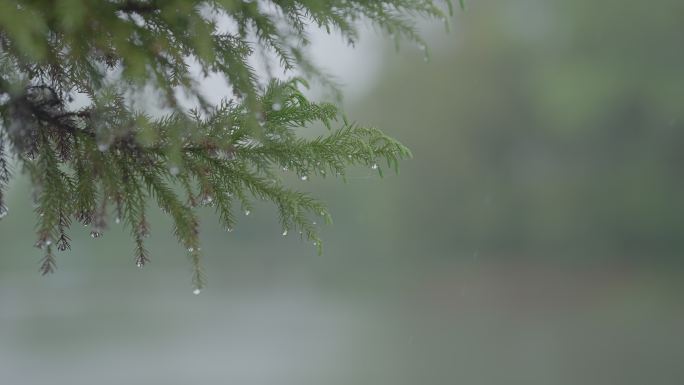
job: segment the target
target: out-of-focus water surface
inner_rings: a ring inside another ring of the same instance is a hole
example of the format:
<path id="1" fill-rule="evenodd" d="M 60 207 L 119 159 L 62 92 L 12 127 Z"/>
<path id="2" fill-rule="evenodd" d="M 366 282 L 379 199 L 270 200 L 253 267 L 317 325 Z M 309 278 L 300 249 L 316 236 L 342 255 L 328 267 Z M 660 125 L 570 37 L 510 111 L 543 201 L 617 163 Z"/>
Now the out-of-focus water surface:
<path id="1" fill-rule="evenodd" d="M 170 221 L 156 211 L 149 244 L 154 262 L 142 270 L 135 268 L 127 232 L 113 224 L 103 238 L 94 240 L 75 228 L 73 252 L 59 255 L 57 274 L 43 278 L 37 272 L 40 251 L 32 247 L 34 221 L 24 179 L 12 186 L 9 216 L 0 221 L 0 384 L 112 385 L 261 384 L 296 385 L 389 384 L 676 384 L 684 382 L 684 321 L 682 253 L 684 249 L 684 105 L 684 5 L 675 0 L 629 1 L 494 0 L 471 2 L 468 11 L 456 16 L 451 34 L 429 29 L 430 62 L 424 63 L 421 50 L 406 44 L 396 53 L 390 43 L 358 52 L 320 48 L 327 62 L 336 51 L 356 71 L 374 75 L 356 79 L 348 68 L 341 76 L 354 87 L 346 102 L 349 118 L 381 127 L 413 149 L 416 159 L 404 162 L 400 175 L 379 179 L 373 170 L 353 169 L 346 184 L 330 180 L 291 183 L 325 198 L 335 216 L 335 225 L 325 228 L 326 252 L 318 257 L 313 246 L 281 235 L 272 207 L 260 206 L 230 234 L 222 233 L 207 209 L 202 230 L 209 287 L 198 296 L 191 294 L 189 263 L 170 235 Z M 381 51 L 381 65 L 363 58 Z"/>

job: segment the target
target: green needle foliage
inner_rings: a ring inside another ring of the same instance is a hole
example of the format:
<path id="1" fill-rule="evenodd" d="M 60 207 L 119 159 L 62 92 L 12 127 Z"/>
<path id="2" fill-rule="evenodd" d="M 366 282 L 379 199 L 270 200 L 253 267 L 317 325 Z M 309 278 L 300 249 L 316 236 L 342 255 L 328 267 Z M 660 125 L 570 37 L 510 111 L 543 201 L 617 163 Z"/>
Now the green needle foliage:
<path id="1" fill-rule="evenodd" d="M 90 226 L 92 238 L 100 237 L 111 220 L 126 224 L 134 241 L 135 264 L 142 268 L 150 259 L 144 243 L 149 233 L 148 202 L 153 201 L 172 218 L 177 241 L 188 251 L 194 269 L 193 283 L 197 291 L 203 287 L 196 206 L 213 206 L 227 232 L 235 226 L 237 210 L 250 210 L 252 199 L 264 199 L 276 204 L 284 232 L 297 232 L 320 248 L 322 244 L 311 221 L 316 215 L 331 220 L 325 206 L 307 194 L 285 187 L 280 179 L 282 169 L 304 180 L 316 176 L 343 176 L 350 165 L 361 165 L 381 171 L 380 162 L 396 170 L 399 160 L 411 156 L 408 149 L 379 130 L 347 122 L 333 104 L 311 102 L 301 93 L 308 79 L 329 81 L 306 56 L 309 24 L 344 36 L 352 46 L 357 40 L 356 24 L 368 21 L 395 38 L 422 43 L 411 20 L 418 16 L 447 20 L 452 2 L 427 0 L 207 0 L 0 0 L 0 217 L 7 215 L 3 193 L 10 179 L 9 157 L 31 178 L 38 224 L 36 246 L 46 251 L 40 272 L 47 274 L 55 270 L 55 252 L 72 248 L 68 232 L 73 222 Z M 198 79 L 214 75 L 223 76 L 232 90 L 231 96 L 215 106 L 202 94 Z M 260 77 L 250 63 L 275 56 L 290 80 L 278 80 L 270 73 Z M 327 135 L 312 139 L 299 136 L 297 130 L 320 121 L 330 129 Z M 154 95 L 154 115 L 134 103 L 140 94 Z M 187 109 L 182 100 L 191 100 L 197 108 Z"/>

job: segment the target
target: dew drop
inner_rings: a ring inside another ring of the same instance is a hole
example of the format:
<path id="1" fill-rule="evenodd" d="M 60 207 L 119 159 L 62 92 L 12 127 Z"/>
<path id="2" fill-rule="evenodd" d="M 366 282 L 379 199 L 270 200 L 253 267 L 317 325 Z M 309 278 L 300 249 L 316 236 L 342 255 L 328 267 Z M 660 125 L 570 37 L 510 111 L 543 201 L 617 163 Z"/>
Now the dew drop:
<path id="1" fill-rule="evenodd" d="M 308 176 L 306 175 L 302 175 L 300 178 L 300 180 L 305 181 L 309 180 L 308 179 Z"/>
<path id="2" fill-rule="evenodd" d="M 318 242 L 314 241 L 313 244 L 314 246 L 318 246 Z"/>
<path id="3" fill-rule="evenodd" d="M 227 230 L 225 231 L 229 232 L 233 232 L 235 230 L 231 227 L 229 227 L 225 229 Z"/>
<path id="4" fill-rule="evenodd" d="M 199 289 L 194 289 L 193 292 L 194 295 L 199 295 L 201 292 L 201 290 Z"/>

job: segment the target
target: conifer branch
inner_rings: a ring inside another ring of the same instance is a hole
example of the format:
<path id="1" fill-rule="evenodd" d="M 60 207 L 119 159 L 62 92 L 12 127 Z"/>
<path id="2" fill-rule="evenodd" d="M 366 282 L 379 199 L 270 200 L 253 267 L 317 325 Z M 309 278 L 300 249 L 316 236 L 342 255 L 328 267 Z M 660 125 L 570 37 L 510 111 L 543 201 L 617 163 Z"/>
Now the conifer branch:
<path id="1" fill-rule="evenodd" d="M 0 219 L 7 214 L 6 189 L 11 177 L 9 166 L 11 156 L 32 182 L 38 219 L 36 246 L 46 251 L 40 267 L 41 274 L 51 273 L 57 265 L 53 247 L 62 252 L 73 248 L 69 233 L 73 220 L 89 226 L 92 238 L 101 238 L 110 222 L 123 223 L 132 235 L 135 266 L 144 267 L 151 259 L 144 240 L 149 236 L 148 205 L 155 204 L 171 217 L 176 238 L 191 259 L 193 284 L 198 291 L 206 284 L 201 259 L 197 206 L 212 206 L 227 232 L 236 226 L 238 208 L 248 214 L 255 199 L 270 201 L 276 206 L 284 235 L 295 231 L 321 251 L 322 245 L 314 220 L 332 221 L 323 203 L 287 185 L 281 176 L 292 173 L 302 181 L 317 177 L 344 177 L 349 166 L 364 166 L 382 173 L 385 166 L 398 172 L 399 161 L 412 155 L 406 147 L 377 129 L 348 122 L 333 104 L 311 102 L 302 92 L 310 78 L 332 83 L 306 56 L 307 25 L 312 24 L 345 37 L 351 45 L 358 40 L 358 21 L 369 21 L 390 35 L 423 44 L 412 21 L 418 16 L 446 20 L 452 8 L 449 0 L 308 0 L 268 1 L 131 0 L 117 1 L 73 0 L 73 8 L 50 1 L 18 1 L 0 3 Z M 192 61 L 199 67 L 200 76 L 221 75 L 227 80 L 234 94 L 215 106 L 206 100 L 189 68 Z M 250 63 L 255 54 L 274 55 L 286 73 L 302 75 L 283 81 L 260 77 Z M 152 118 L 129 98 L 145 88 L 157 93 L 158 107 L 167 112 Z M 328 131 L 316 138 L 301 137 L 299 129 L 314 124 L 324 125 Z M 197 101 L 197 109 L 186 110 L 178 97 L 181 92 Z M 72 101 L 76 95 L 89 101 L 82 107 L 74 109 Z M 220 21 L 235 28 L 220 28 Z"/>

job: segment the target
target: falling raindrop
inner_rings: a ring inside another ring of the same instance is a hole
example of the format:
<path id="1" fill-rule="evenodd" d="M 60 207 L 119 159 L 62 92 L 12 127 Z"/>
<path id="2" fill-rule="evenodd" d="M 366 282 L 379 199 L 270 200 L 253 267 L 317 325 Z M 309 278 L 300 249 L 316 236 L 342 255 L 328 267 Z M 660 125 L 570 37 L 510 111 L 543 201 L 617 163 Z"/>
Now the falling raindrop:
<path id="1" fill-rule="evenodd" d="M 306 175 L 302 175 L 300 178 L 300 180 L 305 181 L 309 180 L 308 179 L 308 176 Z"/>
<path id="2" fill-rule="evenodd" d="M 198 295 L 202 292 L 201 291 L 198 287 L 197 289 L 194 289 L 193 292 L 194 295 Z"/>
<path id="3" fill-rule="evenodd" d="M 245 210 L 244 214 L 246 215 L 244 216 L 248 216 L 252 213 L 251 212 L 250 210 Z"/>

